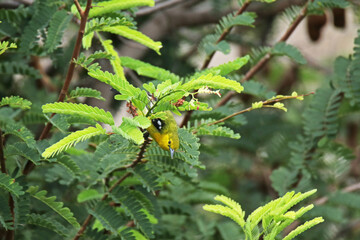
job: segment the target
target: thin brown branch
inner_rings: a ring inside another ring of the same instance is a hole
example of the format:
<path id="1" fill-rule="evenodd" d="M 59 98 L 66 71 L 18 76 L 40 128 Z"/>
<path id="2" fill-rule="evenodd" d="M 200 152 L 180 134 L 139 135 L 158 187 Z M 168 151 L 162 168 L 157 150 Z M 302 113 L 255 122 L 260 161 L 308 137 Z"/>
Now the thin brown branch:
<path id="1" fill-rule="evenodd" d="M 1 172 L 7 174 L 6 166 L 5 162 L 5 158 L 3 148 L 3 143 L 2 132 L 0 128 L 0 160 Z"/>
<path id="2" fill-rule="evenodd" d="M 71 60 L 64 84 L 59 95 L 57 102 L 63 102 L 65 98 L 72 79 L 74 74 L 75 64 L 73 60 L 78 58 L 82 44 L 82 39 L 83 37 L 86 24 L 88 15 L 91 8 L 92 0 L 87 0 L 87 4 L 84 12 L 79 12 L 81 16 L 80 25 L 76 41 Z M 46 139 L 52 127 L 52 125 L 49 121 L 44 128 L 39 138 L 39 140 Z M 26 175 L 30 173 L 34 167 L 35 166 L 32 162 L 28 161 L 23 171 L 23 174 Z M 78 0 L 74 0 L 75 4 L 78 3 Z M 56 114 L 52 114 L 51 117 L 52 117 Z"/>
<path id="3" fill-rule="evenodd" d="M 147 145 L 150 143 L 150 139 L 146 138 L 144 142 L 136 159 L 130 164 L 124 167 L 125 168 L 131 168 L 135 167 L 138 163 L 140 163 L 143 157 L 146 150 Z M 83 223 L 81 227 L 75 236 L 73 240 L 78 240 L 82 235 L 86 229 L 88 225 L 93 217 L 92 215 L 88 215 L 88 216 Z M 106 200 L 110 192 L 111 193 L 112 192 L 114 188 L 122 183 L 125 179 L 131 175 L 131 174 L 132 173 L 128 172 L 114 184 L 109 189 L 107 193 L 105 193 L 101 199 L 102 201 Z"/>
<path id="4" fill-rule="evenodd" d="M 51 82 L 50 78 L 47 74 L 44 69 L 41 65 L 40 62 L 40 58 L 37 56 L 31 56 L 31 64 L 34 68 L 38 70 L 41 76 L 40 80 L 42 85 L 50 92 L 55 92 L 56 90 L 56 89 L 55 85 Z"/>
<path id="5" fill-rule="evenodd" d="M 310 93 L 296 96 L 285 96 L 281 98 L 270 99 L 265 101 L 261 101 L 262 103 L 262 107 L 272 107 L 272 105 L 271 104 L 283 101 L 283 100 L 294 99 L 301 97 L 305 97 L 315 93 L 313 92 Z M 216 121 L 206 124 L 209 126 L 217 124 L 224 122 L 229 119 L 236 116 L 259 108 L 249 107 L 247 108 L 242 110 L 238 112 L 232 114 Z M 192 133 L 196 133 L 196 130 L 195 132 Z"/>
<path id="6" fill-rule="evenodd" d="M 229 28 L 224 30 L 220 37 L 217 39 L 216 44 L 217 44 L 226 38 L 227 35 L 229 34 L 233 27 L 231 27 Z M 244 3 L 241 7 L 236 13 L 235 16 L 237 16 L 241 14 L 247 9 L 250 4 L 251 0 L 250 2 L 249 0 L 245 2 Z M 203 69 L 207 68 L 215 53 L 214 51 L 213 53 L 208 56 L 205 60 L 201 68 L 201 70 L 205 70 Z"/>
<path id="7" fill-rule="evenodd" d="M 15 220 L 14 205 L 14 201 L 11 195 L 12 194 L 9 194 L 9 198 L 8 202 L 10 209 L 10 210 L 12 217 L 12 226 L 14 227 Z M 14 240 L 14 236 L 15 234 L 14 230 L 9 230 L 8 232 L 7 230 L 6 240 Z"/>
<path id="8" fill-rule="evenodd" d="M 290 25 L 286 31 L 278 41 L 279 42 L 277 43 L 286 41 L 291 35 L 303 19 L 306 17 L 308 5 L 309 2 L 307 2 L 302 9 L 300 13 L 297 17 Z M 270 53 L 267 53 L 262 59 L 247 72 L 241 82 L 244 82 L 249 80 L 274 56 Z M 224 97 L 221 101 L 220 100 L 216 106 L 217 107 L 219 107 L 225 105 L 232 97 L 236 95 L 237 94 L 233 91 L 229 91 Z"/>
<path id="9" fill-rule="evenodd" d="M 85 16 L 84 15 L 84 12 L 79 3 L 78 0 L 74 0 L 74 3 L 81 17 Z"/>
<path id="10" fill-rule="evenodd" d="M 180 122 L 180 127 L 181 127 L 185 126 L 190 119 L 191 115 L 192 115 L 193 111 L 187 111 L 185 115 L 181 123 Z M 241 14 L 247 9 L 250 4 L 251 1 L 247 0 L 240 8 L 236 13 L 235 16 L 237 16 Z M 224 40 L 227 35 L 229 34 L 233 27 L 228 28 L 230 29 L 225 29 L 224 31 L 218 39 L 217 38 L 216 44 L 217 44 L 223 40 Z M 215 53 L 214 51 L 213 53 L 208 56 L 207 57 L 204 62 L 201 68 L 201 70 L 204 70 L 206 68 L 207 68 Z"/>

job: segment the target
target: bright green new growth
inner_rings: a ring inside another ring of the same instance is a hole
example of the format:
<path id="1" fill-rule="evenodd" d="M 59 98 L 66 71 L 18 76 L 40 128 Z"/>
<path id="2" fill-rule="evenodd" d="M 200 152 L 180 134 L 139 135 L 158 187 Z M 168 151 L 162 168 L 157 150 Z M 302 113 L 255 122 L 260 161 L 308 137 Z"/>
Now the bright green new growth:
<path id="1" fill-rule="evenodd" d="M 223 203 L 225 205 L 204 205 L 203 209 L 207 211 L 213 212 L 230 218 L 238 224 L 244 232 L 246 239 L 256 240 L 261 238 L 261 235 L 264 240 L 273 240 L 288 226 L 303 215 L 305 213 L 313 208 L 313 204 L 301 208 L 297 211 L 287 211 L 304 199 L 314 194 L 317 190 L 313 190 L 303 193 L 288 192 L 284 196 L 272 201 L 265 205 L 260 207 L 251 213 L 245 221 L 245 212 L 242 210 L 240 205 L 228 197 L 222 196 L 216 196 L 214 199 Z M 290 240 L 310 228 L 324 221 L 322 217 L 317 217 L 299 226 L 288 234 L 283 240 Z M 262 229 L 257 225 L 262 221 Z"/>
<path id="2" fill-rule="evenodd" d="M 3 97 L 0 102 L 0 107 L 7 105 L 8 105 L 13 108 L 19 108 L 24 110 L 32 108 L 31 107 L 32 103 L 29 101 L 18 96 L 12 96 L 8 97 Z"/>
<path id="3" fill-rule="evenodd" d="M 52 103 L 44 105 L 42 107 L 44 113 L 57 113 L 73 115 L 79 115 L 93 119 L 93 120 L 102 122 L 108 124 L 113 125 L 114 121 L 112 116 L 110 112 L 106 112 L 102 109 L 100 109 L 96 107 L 92 107 L 88 105 L 79 103 L 80 104 L 69 103 L 59 102 L 55 102 L 57 103 Z"/>
<path id="4" fill-rule="evenodd" d="M 104 27 L 103 26 L 102 31 L 108 32 L 122 36 L 135 41 L 143 45 L 148 47 L 156 52 L 160 55 L 160 48 L 162 48 L 162 46 L 161 42 L 156 41 L 156 42 L 142 33 L 138 31 L 125 26 L 116 26 L 114 27 Z"/>
<path id="5" fill-rule="evenodd" d="M 10 43 L 7 41 L 2 41 L 4 42 L 0 42 L 0 55 L 2 54 L 7 50 L 11 48 L 17 48 L 17 45 L 14 43 Z"/>
<path id="6" fill-rule="evenodd" d="M 93 127 L 89 127 L 72 133 L 58 142 L 47 148 L 41 155 L 45 158 L 49 158 L 63 151 L 66 151 L 67 149 L 81 141 L 84 141 L 94 136 L 107 133 L 106 132 L 106 130 L 102 128 L 98 123 L 95 128 Z"/>

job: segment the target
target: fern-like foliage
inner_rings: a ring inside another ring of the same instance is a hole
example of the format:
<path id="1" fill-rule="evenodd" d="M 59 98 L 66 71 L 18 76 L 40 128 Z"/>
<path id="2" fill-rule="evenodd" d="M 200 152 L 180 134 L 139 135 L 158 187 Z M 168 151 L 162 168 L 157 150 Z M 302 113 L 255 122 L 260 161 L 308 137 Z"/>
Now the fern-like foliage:
<path id="1" fill-rule="evenodd" d="M 351 105 L 353 106 L 359 103 L 360 93 L 359 69 L 360 55 L 360 31 L 358 31 L 358 35 L 355 41 L 354 53 L 352 58 L 348 59 L 341 57 L 337 58 L 334 64 L 335 74 L 334 82 L 339 86 L 344 93 L 345 98 L 349 99 Z"/>
<path id="2" fill-rule="evenodd" d="M 100 135 L 106 133 L 106 130 L 102 128 L 98 123 L 95 127 L 89 127 L 72 133 L 58 142 L 47 148 L 41 155 L 45 158 L 49 158 L 63 151 L 66 151 L 67 149 L 81 141 L 84 141 L 94 136 Z"/>
<path id="3" fill-rule="evenodd" d="M 197 78 L 193 79 L 179 87 L 179 88 L 183 89 L 187 91 L 196 90 L 202 87 L 207 86 L 211 88 L 218 89 L 226 89 L 233 90 L 239 93 L 243 91 L 243 87 L 238 82 L 216 75 L 211 74 L 200 76 Z"/>
<path id="4" fill-rule="evenodd" d="M 14 226 L 12 226 L 12 215 L 8 206 L 8 195 L 6 194 L 0 194 L 0 203 L 2 207 L 0 209 L 0 226 L 2 226 L 5 230 L 14 229 Z"/>
<path id="5" fill-rule="evenodd" d="M 32 132 L 27 128 L 21 124 L 17 123 L 10 123 L 3 126 L 2 125 L 2 129 L 4 133 L 4 135 L 8 135 L 9 134 L 15 136 L 19 138 L 26 143 L 28 147 L 32 148 L 36 148 L 36 141 L 34 140 L 34 136 Z"/>
<path id="6" fill-rule="evenodd" d="M 110 73 L 106 71 L 104 72 L 99 69 L 92 69 L 88 72 L 89 76 L 90 76 L 96 79 L 109 85 L 126 97 L 129 98 L 136 96 L 141 92 L 141 90 L 136 88 L 124 79 L 119 76 Z"/>
<path id="7" fill-rule="evenodd" d="M 155 191 L 160 189 L 160 185 L 159 182 L 158 177 L 154 171 L 150 169 L 143 165 L 138 165 L 133 169 L 129 169 L 135 176 L 139 178 L 139 179 L 143 185 L 145 187 L 149 190 Z"/>
<path id="8" fill-rule="evenodd" d="M 7 105 L 8 105 L 13 108 L 19 108 L 24 110 L 26 109 L 30 109 L 32 103 L 29 101 L 18 96 L 12 96 L 8 97 L 3 97 L 0 102 L 0 107 Z"/>
<path id="9" fill-rule="evenodd" d="M 212 67 L 196 73 L 190 77 L 188 77 L 188 79 L 192 79 L 200 77 L 202 75 L 212 74 L 216 75 L 225 76 L 235 71 L 240 69 L 245 65 L 247 64 L 250 59 L 250 57 L 251 56 L 247 55 L 243 57 L 240 57 L 232 61 L 219 65 L 215 67 Z"/>
<path id="10" fill-rule="evenodd" d="M 109 27 L 107 26 L 102 28 L 102 31 L 109 32 L 114 34 L 119 35 L 137 42 L 153 50 L 160 55 L 160 50 L 162 46 L 161 42 L 155 41 L 138 31 L 125 26 L 121 26 Z"/>
<path id="11" fill-rule="evenodd" d="M 16 142 L 16 143 L 9 145 L 7 145 L 4 151 L 4 155 L 7 157 L 14 156 L 21 156 L 28 160 L 29 160 L 32 162 L 36 165 L 38 164 L 40 160 L 40 156 L 39 152 L 35 149 L 34 148 L 30 148 L 26 143 L 20 142 Z"/>
<path id="12" fill-rule="evenodd" d="M 17 45 L 14 43 L 10 43 L 7 41 L 2 41 L 4 42 L 0 42 L 0 55 L 4 53 L 6 50 L 11 49 L 17 48 Z"/>
<path id="13" fill-rule="evenodd" d="M 252 25 L 254 21 L 255 15 L 251 13 L 245 12 L 245 13 L 238 15 L 233 14 L 235 13 L 231 13 L 225 16 L 221 19 L 219 24 L 216 27 L 215 31 L 216 33 L 211 35 L 207 35 L 201 42 L 199 46 L 199 47 L 205 51 L 208 56 L 216 51 L 220 51 L 224 53 L 225 54 L 229 53 L 230 49 L 229 45 L 226 41 L 222 41 L 218 43 L 217 42 L 217 41 L 222 33 L 229 30 L 231 27 L 240 25 L 253 27 L 252 26 L 254 25 Z"/>
<path id="14" fill-rule="evenodd" d="M 63 203 L 61 202 L 55 202 L 56 198 L 55 196 L 51 197 L 46 197 L 47 191 L 44 190 L 38 191 L 39 187 L 37 186 L 30 186 L 27 191 L 31 196 L 45 204 L 58 214 L 65 220 L 69 223 L 76 228 L 79 228 L 80 226 L 75 217 L 73 217 L 73 214 L 68 207 L 63 207 Z"/>
<path id="15" fill-rule="evenodd" d="M 19 182 L 18 184 L 14 178 L 13 180 L 10 176 L 6 175 L 8 174 L 0 173 L 0 188 L 1 188 L 7 192 L 8 192 L 17 197 L 18 197 L 24 194 L 24 191 L 22 191 L 22 186 L 19 185 Z"/>
<path id="16" fill-rule="evenodd" d="M 106 1 L 100 2 L 94 5 L 90 11 L 89 14 L 89 18 L 92 18 L 98 16 L 102 16 L 115 11 L 127 9 L 134 7 L 145 6 L 154 6 L 154 0 L 124 0 L 120 1 L 114 0 L 109 0 L 111 1 Z M 79 17 L 75 4 L 71 8 L 72 13 L 77 15 Z"/>
<path id="17" fill-rule="evenodd" d="M 56 233 L 65 238 L 66 238 L 68 233 L 68 229 L 59 222 L 46 215 L 35 214 L 33 213 L 27 216 L 27 223 L 33 225 L 39 226 L 50 230 Z"/>
<path id="18" fill-rule="evenodd" d="M 24 32 L 21 37 L 21 41 L 19 50 L 23 52 L 29 52 L 33 45 L 36 39 L 39 30 L 47 26 L 50 20 L 53 16 L 55 13 L 57 8 L 55 4 L 51 1 L 39 1 L 35 3 L 35 13 L 33 14 L 31 19 L 26 27 L 24 27 Z"/>
<path id="19" fill-rule="evenodd" d="M 118 16 L 114 17 L 110 16 L 111 17 L 106 17 L 92 18 L 87 24 L 85 29 L 85 33 L 83 39 L 83 46 L 85 49 L 89 49 L 91 47 L 92 41 L 95 31 L 101 31 L 103 27 L 108 26 L 122 26 L 133 27 L 135 24 L 131 21 L 127 15 L 122 15 L 124 16 Z"/>
<path id="20" fill-rule="evenodd" d="M 105 99 L 101 96 L 101 92 L 97 90 L 91 88 L 81 87 L 76 87 L 76 89 L 71 91 L 69 95 L 70 98 L 86 97 L 90 97 L 105 101 Z"/>
<path id="21" fill-rule="evenodd" d="M 348 6 L 350 4 L 345 0 L 313 0 L 315 1 L 311 1 L 308 6 L 308 10 L 310 14 L 322 14 L 325 9 L 328 8 L 344 8 Z"/>
<path id="22" fill-rule="evenodd" d="M 16 27 L 20 27 L 19 25 L 29 14 L 29 9 L 24 7 L 25 6 L 21 5 L 18 8 L 14 9 L 0 9 L 0 19 L 7 21 L 5 22 L 11 24 Z"/>
<path id="23" fill-rule="evenodd" d="M 57 103 L 52 103 L 44 105 L 42 107 L 44 113 L 57 113 L 74 115 L 78 115 L 93 119 L 96 121 L 99 121 L 108 124 L 112 125 L 114 124 L 114 120 L 110 112 L 106 112 L 102 109 L 100 109 L 96 107 L 92 107 L 88 105 L 79 103 L 80 104 L 69 103 L 59 102 L 55 102 Z"/>
<path id="24" fill-rule="evenodd" d="M 17 229 L 23 229 L 27 221 L 27 216 L 30 212 L 30 201 L 29 194 L 26 193 L 19 198 L 13 197 L 14 207 L 14 228 Z"/>
<path id="25" fill-rule="evenodd" d="M 296 18 L 299 14 L 302 8 L 300 7 L 302 6 L 299 6 L 293 5 L 289 7 L 284 10 L 283 15 L 282 17 L 290 23 L 292 23 Z"/>
<path id="26" fill-rule="evenodd" d="M 180 79 L 180 77 L 175 74 L 170 72 L 170 71 L 164 69 L 136 59 L 134 59 L 130 57 L 120 57 L 122 65 L 131 69 L 137 72 L 137 74 L 155 79 L 162 81 L 165 81 L 170 79 L 172 83 L 177 83 Z"/>
<path id="27" fill-rule="evenodd" d="M 265 46 L 259 46 L 261 47 L 252 48 L 250 54 L 251 58 L 250 61 L 251 65 L 254 65 L 262 58 L 268 53 L 271 51 L 271 47 Z"/>
<path id="28" fill-rule="evenodd" d="M 298 49 L 291 45 L 287 44 L 284 42 L 278 42 L 273 48 L 271 52 L 273 55 L 278 56 L 287 56 L 291 59 L 300 64 L 306 64 L 307 62 Z"/>
<path id="29" fill-rule="evenodd" d="M 113 131 L 119 134 L 125 138 L 131 140 L 137 144 L 142 144 L 144 141 L 143 134 L 139 129 L 138 127 L 146 128 L 150 126 L 151 124 L 150 120 L 146 118 L 141 116 L 138 116 L 134 118 L 133 119 L 125 117 L 123 117 L 123 121 L 121 125 L 119 127 L 113 126 Z"/>
<path id="30" fill-rule="evenodd" d="M 46 51 L 50 53 L 54 51 L 61 43 L 61 41 L 63 34 L 69 23 L 71 19 L 71 15 L 67 14 L 68 13 L 64 10 L 60 10 L 62 11 L 57 11 L 52 17 L 49 24 L 48 34 L 44 47 Z"/>
<path id="31" fill-rule="evenodd" d="M 92 215 L 100 222 L 103 227 L 104 228 L 112 232 L 113 234 L 118 235 L 118 230 L 122 225 L 126 224 L 126 220 L 113 208 L 107 204 L 103 202 L 99 202 L 94 210 L 90 209 L 87 211 Z"/>
<path id="32" fill-rule="evenodd" d="M 275 92 L 270 90 L 263 84 L 262 83 L 251 80 L 243 83 L 244 91 L 242 92 L 248 94 L 264 99 L 269 99 L 275 96 L 276 94 Z"/>
<path id="33" fill-rule="evenodd" d="M 216 196 L 214 199 L 221 202 L 225 205 L 207 205 L 203 206 L 204 210 L 220 214 L 230 218 L 236 222 L 242 229 L 247 239 L 260 239 L 273 240 L 289 225 L 308 211 L 312 209 L 313 205 L 301 208 L 297 211 L 287 211 L 292 207 L 316 192 L 316 189 L 302 194 L 300 193 L 289 192 L 283 196 L 257 209 L 251 213 L 245 221 L 245 214 L 240 205 L 228 197 L 222 196 Z M 284 239 L 289 240 L 300 234 L 306 230 L 324 221 L 322 217 L 318 217 L 304 223 L 289 233 Z M 258 225 L 262 221 L 262 231 L 260 232 Z"/>
<path id="34" fill-rule="evenodd" d="M 163 170 L 170 171 L 179 175 L 193 177 L 197 175 L 195 167 L 200 168 L 205 167 L 200 163 L 199 158 L 200 153 L 198 150 L 200 145 L 199 143 L 199 139 L 185 129 L 178 129 L 180 145 L 179 151 L 175 152 L 173 159 L 169 158 L 169 153 L 160 148 L 156 143 L 153 143 L 148 147 L 143 160 L 148 160 L 147 166 L 155 172 L 161 174 Z"/>
<path id="35" fill-rule="evenodd" d="M 188 122 L 188 127 L 190 131 L 195 133 L 196 135 L 201 136 L 206 135 L 215 136 L 230 137 L 228 138 L 239 139 L 240 137 L 241 136 L 237 133 L 233 133 L 235 132 L 231 129 L 225 126 L 215 125 L 209 125 L 216 120 L 212 119 L 203 119 L 197 120 L 197 119 L 193 122 L 193 126 L 191 126 Z"/>
<path id="36" fill-rule="evenodd" d="M 100 68 L 97 62 L 93 63 L 95 60 L 100 59 L 111 59 L 112 57 L 112 55 L 106 52 L 101 51 L 97 51 L 87 57 L 83 54 L 85 53 L 80 53 L 79 57 L 78 58 L 73 60 L 76 64 L 81 66 L 89 71 L 91 70 L 95 70 Z"/>
<path id="37" fill-rule="evenodd" d="M 34 68 L 29 66 L 24 63 L 25 64 L 19 64 L 19 62 L 3 62 L 1 63 L 0 64 L 0 73 L 3 74 L 11 75 L 16 74 L 20 74 L 22 75 L 31 77 L 36 79 L 41 77 L 40 73 L 35 69 Z"/>
<path id="38" fill-rule="evenodd" d="M 110 194 L 110 195 L 115 202 L 121 204 L 121 207 L 124 208 L 126 212 L 130 215 L 132 219 L 134 219 L 136 223 L 144 234 L 149 238 L 153 238 L 154 237 L 153 232 L 153 228 L 147 216 L 147 215 L 143 212 L 147 210 L 143 208 L 141 203 L 134 197 L 132 191 L 124 187 L 116 187 Z"/>
<path id="39" fill-rule="evenodd" d="M 110 62 L 113 68 L 115 74 L 125 81 L 126 81 L 125 74 L 124 76 L 124 71 L 122 66 L 121 61 L 116 51 L 115 51 L 111 40 L 102 40 L 102 38 L 100 38 L 101 43 L 103 46 L 106 52 L 110 54 L 112 57 L 110 60 Z"/>

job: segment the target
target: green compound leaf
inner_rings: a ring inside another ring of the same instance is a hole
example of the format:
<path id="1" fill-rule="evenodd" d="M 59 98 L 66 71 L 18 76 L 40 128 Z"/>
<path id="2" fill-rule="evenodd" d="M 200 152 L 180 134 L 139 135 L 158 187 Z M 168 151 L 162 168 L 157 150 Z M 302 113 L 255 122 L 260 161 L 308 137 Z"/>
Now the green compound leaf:
<path id="1" fill-rule="evenodd" d="M 205 86 L 207 86 L 214 89 L 224 89 L 233 90 L 239 93 L 243 91 L 244 88 L 237 82 L 233 80 L 231 80 L 221 76 L 217 76 L 210 73 L 209 74 L 201 76 L 197 78 L 193 79 L 179 87 L 180 89 L 184 89 L 186 91 L 190 91 L 199 89 Z"/>
<path id="2" fill-rule="evenodd" d="M 104 48 L 106 52 L 110 54 L 112 57 L 112 59 L 110 59 L 110 62 L 113 68 L 115 74 L 125 81 L 127 81 L 126 80 L 120 58 L 119 57 L 117 52 L 115 51 L 111 40 L 102 40 L 101 36 L 100 39 L 100 41 Z"/>
<path id="3" fill-rule="evenodd" d="M 116 0 L 113 0 L 109 1 L 104 1 L 93 5 L 89 13 L 89 18 L 95 17 L 97 16 L 101 16 L 105 14 L 115 12 L 115 11 L 127 9 L 140 6 L 148 6 L 152 7 L 155 3 L 154 0 L 120 0 L 122 1 Z M 72 13 L 76 14 L 79 18 L 79 14 L 74 4 L 71 9 Z"/>
<path id="4" fill-rule="evenodd" d="M 111 198 L 117 203 L 121 204 L 121 207 L 125 209 L 126 211 L 136 223 L 139 227 L 146 235 L 147 237 L 152 238 L 153 238 L 153 228 L 151 223 L 147 216 L 144 212 L 145 210 L 142 206 L 142 204 L 138 201 L 134 195 L 133 191 L 130 190 L 124 187 L 117 186 L 110 194 Z"/>
<path id="5" fill-rule="evenodd" d="M 42 107 L 44 113 L 57 113 L 73 115 L 79 115 L 93 119 L 96 121 L 99 121 L 107 124 L 112 125 L 114 124 L 114 120 L 110 112 L 106 112 L 102 109 L 101 109 L 84 104 L 79 103 L 79 104 L 72 103 L 56 102 L 57 103 L 52 103 L 44 105 Z"/>
<path id="6" fill-rule="evenodd" d="M 120 57 L 121 61 L 121 64 L 125 67 L 127 67 L 137 72 L 139 75 L 148 77 L 162 81 L 171 80 L 171 83 L 175 83 L 179 81 L 180 77 L 175 74 L 170 72 L 170 71 L 164 69 L 150 64 L 130 57 Z"/>
<path id="7" fill-rule="evenodd" d="M 15 179 L 12 178 L 8 175 L 4 173 L 0 173 L 0 188 L 10 193 L 18 198 L 20 196 L 24 194 L 24 191 L 22 191 L 22 186 L 18 184 L 20 183 L 15 182 Z"/>
<path id="8" fill-rule="evenodd" d="M 125 26 L 117 26 L 115 27 L 104 27 L 103 26 L 102 31 L 108 32 L 122 36 L 137 42 L 148 47 L 149 48 L 153 50 L 160 55 L 160 48 L 162 48 L 162 43 L 157 41 L 158 42 L 153 41 L 153 40 L 142 33 L 138 31 Z"/>
<path id="9" fill-rule="evenodd" d="M 103 202 L 99 202 L 94 210 L 90 209 L 87 211 L 92 215 L 93 215 L 96 219 L 100 221 L 101 225 L 106 229 L 109 230 L 115 234 L 120 226 L 126 224 L 126 222 L 120 214 L 113 208 L 107 204 L 102 201 Z"/>
<path id="10" fill-rule="evenodd" d="M 33 225 L 39 226 L 50 230 L 56 233 L 65 238 L 67 237 L 68 229 L 60 223 L 54 219 L 49 218 L 49 216 L 32 213 L 27 216 L 27 223 Z"/>
<path id="11" fill-rule="evenodd" d="M 300 64 L 306 64 L 307 62 L 306 60 L 297 48 L 289 44 L 287 44 L 284 42 L 278 42 L 271 51 L 273 55 L 282 56 L 286 56 L 293 60 L 294 61 Z"/>
<path id="12" fill-rule="evenodd" d="M 81 87 L 77 87 L 76 89 L 71 91 L 69 95 L 70 98 L 86 97 L 90 97 L 105 101 L 105 97 L 104 99 L 101 95 L 101 92 L 97 90 L 91 88 Z"/>
<path id="13" fill-rule="evenodd" d="M 123 121 L 121 125 L 119 127 L 113 126 L 112 128 L 115 133 L 119 134 L 125 138 L 132 141 L 137 144 L 142 144 L 144 141 L 143 133 L 140 130 L 137 125 L 133 120 L 129 118 L 123 117 Z"/>
<path id="14" fill-rule="evenodd" d="M 38 191 L 39 187 L 37 186 L 30 186 L 28 190 L 27 191 L 31 196 L 45 204 L 58 214 L 73 226 L 76 228 L 80 228 L 80 224 L 77 222 L 76 218 L 73 217 L 73 214 L 68 207 L 63 207 L 64 204 L 61 202 L 56 202 L 56 197 L 54 196 L 50 197 L 46 197 L 47 191 L 43 190 L 42 191 Z"/>
<path id="15" fill-rule="evenodd" d="M 41 155 L 45 158 L 49 158 L 63 151 L 66 151 L 67 149 L 81 141 L 84 141 L 94 136 L 104 134 L 106 133 L 106 130 L 102 128 L 98 123 L 95 127 L 89 127 L 72 133 L 58 142 L 47 148 Z"/>
<path id="16" fill-rule="evenodd" d="M 44 47 L 46 51 L 50 53 L 54 51 L 61 43 L 62 37 L 65 30 L 68 26 L 72 17 L 71 15 L 67 14 L 67 11 L 63 10 L 59 11 L 57 11 L 52 17 L 49 24 L 48 35 Z"/>
<path id="17" fill-rule="evenodd" d="M 8 105 L 12 108 L 19 108 L 24 110 L 32 108 L 31 107 L 32 103 L 29 101 L 18 96 L 12 96 L 8 97 L 3 97 L 0 102 L 0 107 L 7 105 Z"/>

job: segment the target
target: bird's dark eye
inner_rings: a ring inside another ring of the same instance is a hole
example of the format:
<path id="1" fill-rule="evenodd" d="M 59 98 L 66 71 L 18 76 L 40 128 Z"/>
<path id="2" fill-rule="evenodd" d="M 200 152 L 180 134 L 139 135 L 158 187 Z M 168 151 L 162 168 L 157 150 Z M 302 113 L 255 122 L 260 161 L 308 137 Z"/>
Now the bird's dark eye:
<path id="1" fill-rule="evenodd" d="M 163 120 L 162 120 L 158 118 L 159 119 L 153 119 L 152 122 L 153 124 L 159 131 L 162 130 L 165 124 L 164 124 Z"/>

